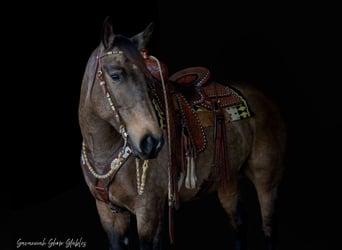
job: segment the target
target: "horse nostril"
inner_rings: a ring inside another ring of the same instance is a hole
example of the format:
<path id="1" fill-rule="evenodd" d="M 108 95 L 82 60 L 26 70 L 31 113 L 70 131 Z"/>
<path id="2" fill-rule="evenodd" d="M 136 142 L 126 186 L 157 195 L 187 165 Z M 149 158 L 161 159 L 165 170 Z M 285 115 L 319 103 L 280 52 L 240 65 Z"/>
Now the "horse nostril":
<path id="1" fill-rule="evenodd" d="M 155 157 L 161 146 L 161 140 L 157 139 L 151 135 L 146 135 L 142 140 L 140 146 L 141 150 L 143 154 L 150 158 Z"/>

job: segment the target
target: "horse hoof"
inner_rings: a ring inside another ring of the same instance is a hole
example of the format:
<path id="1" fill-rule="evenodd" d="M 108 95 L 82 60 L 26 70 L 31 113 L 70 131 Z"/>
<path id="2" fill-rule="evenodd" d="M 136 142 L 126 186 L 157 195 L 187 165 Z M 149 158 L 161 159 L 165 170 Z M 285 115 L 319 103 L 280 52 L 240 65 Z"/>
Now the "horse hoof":
<path id="1" fill-rule="evenodd" d="M 274 249 L 271 237 L 265 237 L 265 247 L 266 245 L 265 249 L 268 250 L 273 250 Z"/>

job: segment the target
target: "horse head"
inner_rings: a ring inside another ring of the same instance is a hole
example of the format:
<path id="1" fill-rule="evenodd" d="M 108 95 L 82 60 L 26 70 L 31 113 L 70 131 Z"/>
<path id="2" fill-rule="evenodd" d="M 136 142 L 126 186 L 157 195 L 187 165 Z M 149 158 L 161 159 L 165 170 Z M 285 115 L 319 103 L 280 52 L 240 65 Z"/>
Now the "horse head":
<path id="1" fill-rule="evenodd" d="M 90 123 L 94 126 L 102 126 L 103 137 L 105 141 L 110 139 L 104 137 L 115 136 L 122 136 L 130 145 L 135 156 L 142 159 L 147 159 L 156 157 L 163 144 L 163 132 L 158 121 L 155 109 L 150 99 L 148 87 L 153 79 L 146 66 L 144 59 L 141 54 L 141 50 L 145 47 L 150 38 L 153 28 L 153 23 L 147 26 L 145 30 L 131 37 L 127 37 L 119 34 L 114 34 L 112 24 L 108 17 L 104 23 L 102 33 L 102 39 L 99 45 L 94 51 L 88 62 L 86 73 L 83 80 L 83 98 L 81 95 L 80 112 L 81 123 L 85 126 L 92 126 Z M 94 123 L 87 121 L 91 117 L 95 117 L 103 122 Z M 92 136 L 88 136 L 88 145 L 92 145 Z M 87 131 L 92 131 L 99 130 L 99 128 L 88 128 Z M 86 112 L 88 117 L 84 117 Z M 85 109 L 90 109 L 85 112 Z"/>

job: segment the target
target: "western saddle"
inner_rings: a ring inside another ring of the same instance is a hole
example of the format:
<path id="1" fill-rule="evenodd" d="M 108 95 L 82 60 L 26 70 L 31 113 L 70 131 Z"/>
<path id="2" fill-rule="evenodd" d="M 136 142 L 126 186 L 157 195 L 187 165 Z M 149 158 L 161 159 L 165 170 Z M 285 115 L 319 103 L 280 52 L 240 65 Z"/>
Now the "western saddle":
<path id="1" fill-rule="evenodd" d="M 250 117 L 251 115 L 246 101 L 239 91 L 227 85 L 223 85 L 210 79 L 211 73 L 206 67 L 192 67 L 186 68 L 175 73 L 168 77 L 168 70 L 166 65 L 155 58 L 148 56 L 147 50 L 143 50 L 142 54 L 145 59 L 146 64 L 153 77 L 156 80 L 152 87 L 152 98 L 160 116 L 163 124 L 165 124 L 165 105 L 162 87 L 161 81 L 164 81 L 167 94 L 169 113 L 170 134 L 172 155 L 171 160 L 172 185 L 175 207 L 178 207 L 178 192 L 184 182 L 185 187 L 191 189 L 198 189 L 194 199 L 206 193 L 214 181 L 221 180 L 221 185 L 225 188 L 227 179 L 229 181 L 229 168 L 227 158 L 226 131 L 225 129 L 226 123 Z M 207 139 L 203 129 L 209 127 L 213 127 L 214 152 L 209 176 L 200 183 L 197 183 L 195 167 L 195 160 L 198 154 L 205 150 L 207 146 Z"/>

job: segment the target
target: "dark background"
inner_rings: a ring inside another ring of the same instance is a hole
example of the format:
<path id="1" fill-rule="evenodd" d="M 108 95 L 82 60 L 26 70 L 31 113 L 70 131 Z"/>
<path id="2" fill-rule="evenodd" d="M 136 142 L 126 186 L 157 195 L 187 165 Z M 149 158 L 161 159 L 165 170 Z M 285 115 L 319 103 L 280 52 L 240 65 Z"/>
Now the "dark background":
<path id="1" fill-rule="evenodd" d="M 77 114 L 80 87 L 85 66 L 91 52 L 99 43 L 101 26 L 106 15 L 112 16 L 114 32 L 130 36 L 142 31 L 152 20 L 157 24 L 149 48 L 150 53 L 167 63 L 170 73 L 189 66 L 205 66 L 210 69 L 213 77 L 219 81 L 240 80 L 252 83 L 274 99 L 281 109 L 288 128 L 288 152 L 286 161 L 287 167 L 279 193 L 277 208 L 277 245 L 279 250 L 336 249 L 333 242 L 340 233 L 339 186 L 341 135 L 341 106 L 339 102 L 340 66 L 339 29 L 335 6 L 318 3 L 302 4 L 298 1 L 275 3 L 232 3 L 221 1 L 213 1 L 185 6 L 175 1 L 152 1 L 145 3 L 106 1 L 99 1 L 81 9 L 71 10 L 68 5 L 56 5 L 52 3 L 38 7 L 43 11 L 17 16 L 19 23 L 12 32 L 20 35 L 16 40 L 16 51 L 22 51 L 17 58 L 11 83 L 16 83 L 14 118 L 13 128 L 18 136 L 14 138 L 14 152 L 5 167 L 11 171 L 9 184 L 5 185 L 5 200 L 11 199 L 10 216 L 3 218 L 11 232 L 11 245 L 15 250 L 15 242 L 20 238 L 24 241 L 40 241 L 43 237 L 63 240 L 82 237 L 87 243 L 87 249 L 107 249 L 106 237 L 99 223 L 94 201 L 84 183 L 79 161 L 82 137 L 79 130 Z M 176 249 L 230 249 L 232 232 L 227 219 L 218 204 L 216 196 L 184 206 L 176 215 Z M 254 190 L 247 181 L 243 191 L 248 212 L 251 216 L 249 233 L 251 249 L 257 249 L 260 225 Z"/>

